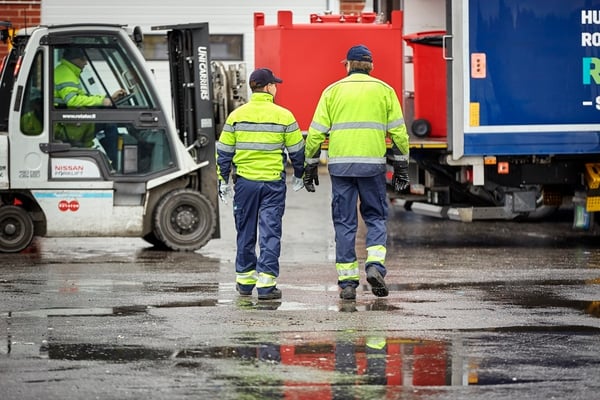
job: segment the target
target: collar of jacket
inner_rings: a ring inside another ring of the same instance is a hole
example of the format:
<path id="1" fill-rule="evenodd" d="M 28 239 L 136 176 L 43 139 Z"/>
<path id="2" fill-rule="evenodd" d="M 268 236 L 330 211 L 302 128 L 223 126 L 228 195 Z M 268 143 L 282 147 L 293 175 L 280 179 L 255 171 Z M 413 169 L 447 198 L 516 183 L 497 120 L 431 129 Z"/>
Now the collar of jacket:
<path id="1" fill-rule="evenodd" d="M 349 77 L 350 75 L 358 73 L 363 74 L 369 75 L 369 74 L 366 70 L 354 69 L 356 70 L 351 70 L 348 74 Z"/>
<path id="2" fill-rule="evenodd" d="M 74 72 L 78 75 L 81 73 L 82 69 L 70 61 L 65 59 L 62 59 L 62 63 L 70 70 Z"/>
<path id="3" fill-rule="evenodd" d="M 253 92 L 251 95 L 250 101 L 259 101 L 274 102 L 273 95 L 267 92 Z"/>

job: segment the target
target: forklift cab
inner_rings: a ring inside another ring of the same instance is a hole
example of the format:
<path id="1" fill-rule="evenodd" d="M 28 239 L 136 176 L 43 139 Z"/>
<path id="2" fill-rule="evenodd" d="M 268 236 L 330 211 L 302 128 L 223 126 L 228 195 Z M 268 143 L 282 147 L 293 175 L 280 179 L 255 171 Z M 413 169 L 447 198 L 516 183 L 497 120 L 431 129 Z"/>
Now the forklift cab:
<path id="1" fill-rule="evenodd" d="M 19 145 L 11 148 L 11 159 L 19 165 L 11 171 L 22 171 L 10 180 L 15 184 L 26 175 L 26 186 L 31 187 L 31 178 L 54 180 L 92 179 L 116 181 L 147 180 L 177 170 L 178 164 L 172 142 L 178 136 L 168 134 L 170 120 L 165 113 L 149 80 L 151 76 L 141 67 L 142 63 L 131 56 L 128 46 L 134 45 L 130 39 L 125 40 L 111 30 L 90 34 L 74 26 L 71 30 L 62 31 L 39 38 L 40 44 L 34 54 L 23 54 L 13 74 L 27 73 L 25 84 L 16 86 L 19 113 L 9 114 L 22 135 L 13 135 L 12 142 Z M 48 166 L 48 172 L 42 171 L 38 174 L 22 173 L 28 156 L 41 150 L 42 158 L 49 157 L 48 163 L 42 162 L 39 167 Z M 115 96 L 114 92 L 121 92 L 122 96 Z M 35 40 L 35 31 L 30 40 Z"/>
<path id="2" fill-rule="evenodd" d="M 84 24 L 42 26 L 19 32 L 12 40 L 13 47 L 0 74 L 0 229 L 0 252 L 24 250 L 35 236 L 71 237 L 76 236 L 137 236 L 154 245 L 173 250 L 192 251 L 201 247 L 212 238 L 219 237 L 214 127 L 210 92 L 209 57 L 205 46 L 188 46 L 186 31 L 201 32 L 194 37 L 208 44 L 208 23 L 180 28 L 168 52 L 178 58 L 170 63 L 177 66 L 173 94 L 180 119 L 171 120 L 171 110 L 160 98 L 152 75 L 130 32 L 120 25 Z M 197 48 L 202 48 L 202 59 L 193 55 Z M 203 101 L 196 107 L 198 98 Z"/>

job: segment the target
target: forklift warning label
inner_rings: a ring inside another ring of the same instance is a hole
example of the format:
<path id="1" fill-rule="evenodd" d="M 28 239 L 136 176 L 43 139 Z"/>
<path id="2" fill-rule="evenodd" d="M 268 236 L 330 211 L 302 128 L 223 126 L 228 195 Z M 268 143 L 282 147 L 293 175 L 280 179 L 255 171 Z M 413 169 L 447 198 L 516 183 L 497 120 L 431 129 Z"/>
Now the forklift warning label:
<path id="1" fill-rule="evenodd" d="M 100 178 L 100 172 L 98 166 L 93 162 L 88 160 L 72 159 L 52 159 L 51 177 L 57 179 L 87 178 Z"/>

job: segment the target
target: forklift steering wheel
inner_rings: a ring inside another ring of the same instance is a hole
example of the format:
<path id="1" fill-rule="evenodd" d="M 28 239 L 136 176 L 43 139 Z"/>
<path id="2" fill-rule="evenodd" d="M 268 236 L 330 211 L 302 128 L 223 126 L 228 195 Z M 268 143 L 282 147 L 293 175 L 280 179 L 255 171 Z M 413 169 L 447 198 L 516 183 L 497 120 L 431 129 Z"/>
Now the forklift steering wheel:
<path id="1" fill-rule="evenodd" d="M 131 99 L 134 97 L 134 93 L 130 93 L 121 97 L 114 101 L 115 103 L 115 105 L 119 106 L 125 104 Z"/>

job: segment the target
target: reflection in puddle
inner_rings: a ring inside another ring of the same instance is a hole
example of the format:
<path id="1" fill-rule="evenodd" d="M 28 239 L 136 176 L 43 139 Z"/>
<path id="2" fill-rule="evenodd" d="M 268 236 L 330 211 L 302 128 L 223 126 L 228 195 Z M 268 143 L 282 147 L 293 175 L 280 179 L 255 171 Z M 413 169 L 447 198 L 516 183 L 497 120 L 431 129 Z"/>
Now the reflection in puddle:
<path id="1" fill-rule="evenodd" d="M 344 312 L 375 311 L 389 311 L 402 310 L 399 306 L 392 304 L 387 300 L 377 299 L 370 302 L 359 302 L 351 300 L 341 301 L 333 305 L 321 304 L 312 304 L 290 301 L 258 301 L 254 299 L 240 298 L 236 302 L 237 307 L 242 310 L 270 310 L 291 311 L 314 310 L 324 310 Z"/>
<path id="2" fill-rule="evenodd" d="M 278 374 L 283 374 L 280 378 L 287 384 L 294 386 L 311 385 L 315 383 L 319 385 L 396 385 L 419 386 L 445 386 L 451 384 L 451 361 L 449 355 L 449 344 L 445 342 L 397 338 L 387 338 L 379 336 L 366 336 L 353 339 L 340 339 L 336 341 L 322 341 L 278 344 L 274 343 L 263 343 L 255 345 L 248 345 L 213 347 L 202 347 L 178 350 L 152 349 L 139 346 L 100 345 L 73 343 L 49 343 L 46 348 L 48 359 L 129 362 L 147 360 L 175 360 L 175 366 L 190 368 L 204 365 L 203 360 L 222 360 L 237 361 L 239 365 L 229 370 L 236 373 L 226 378 L 237 381 L 240 377 L 238 373 L 245 374 L 240 368 L 251 366 L 256 367 L 271 365 L 271 377 L 277 380 Z M 316 382 L 305 382 L 305 378 L 319 376 Z M 270 380 L 266 375 L 263 380 Z"/>
<path id="3" fill-rule="evenodd" d="M 527 358 L 542 349 L 529 348 L 531 343 L 548 343 L 568 337 L 572 340 L 585 340 L 586 334 L 579 336 L 577 331 L 552 332 L 540 327 L 537 332 L 515 326 L 511 332 L 482 332 L 471 335 L 458 334 L 449 340 L 435 340 L 361 333 L 352 331 L 308 333 L 300 332 L 249 334 L 232 339 L 237 344 L 218 346 L 201 346 L 179 349 L 150 348 L 145 346 L 49 342 L 43 350 L 50 360 L 121 362 L 162 361 L 170 363 L 173 368 L 198 369 L 211 374 L 215 379 L 233 385 L 237 393 L 252 394 L 257 390 L 272 390 L 275 395 L 267 398 L 293 398 L 311 393 L 319 399 L 385 398 L 385 394 L 396 393 L 407 387 L 423 390 L 452 386 L 519 384 L 549 381 L 573 382 L 578 369 L 590 362 L 588 353 L 554 353 L 544 358 Z M 350 397 L 343 394 L 365 394 L 365 390 L 371 395 L 376 392 L 384 397 Z M 558 375 L 551 371 L 562 371 Z"/>
<path id="4" fill-rule="evenodd" d="M 0 316 L 12 318 L 23 317 L 60 317 L 77 316 L 81 317 L 88 316 L 126 316 L 144 313 L 153 308 L 175 308 L 198 307 L 212 307 L 217 306 L 217 299 L 204 299 L 206 300 L 185 301 L 165 303 L 152 306 L 139 305 L 110 307 L 93 307 L 87 308 L 83 307 L 69 308 L 48 308 L 37 310 L 31 310 L 17 311 L 5 313 L 0 313 Z"/>

